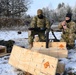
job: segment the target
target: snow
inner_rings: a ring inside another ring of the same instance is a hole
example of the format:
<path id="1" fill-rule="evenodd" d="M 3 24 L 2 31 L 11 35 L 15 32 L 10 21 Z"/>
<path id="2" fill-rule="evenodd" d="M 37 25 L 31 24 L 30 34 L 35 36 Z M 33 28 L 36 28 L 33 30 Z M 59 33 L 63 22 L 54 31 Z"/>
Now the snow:
<path id="1" fill-rule="evenodd" d="M 18 75 L 19 73 L 20 72 L 23 74 L 24 73 L 18 70 L 10 65 L 8 63 L 9 56 L 5 56 L 5 57 L 0 58 L 0 75 Z"/>
<path id="2" fill-rule="evenodd" d="M 68 58 L 66 59 L 62 59 L 61 63 L 62 62 L 65 63 L 66 66 L 65 67 L 68 72 L 71 72 L 76 74 L 76 49 L 71 49 L 70 51 L 69 49 Z"/>
<path id="3" fill-rule="evenodd" d="M 28 33 L 23 31 L 22 34 L 18 34 L 18 31 L 0 31 L 0 39 L 3 40 L 8 40 L 21 38 L 28 38 Z"/>
<path id="4" fill-rule="evenodd" d="M 27 48 L 28 46 L 28 40 L 25 38 L 28 38 L 28 32 L 22 31 L 21 32 L 23 33 L 19 34 L 18 35 L 18 31 L 0 31 L 0 40 L 13 40 L 17 43 L 14 44 L 21 46 L 23 46 Z M 24 72 L 18 69 L 17 69 L 9 64 L 8 65 L 9 56 L 5 56 L 5 57 L 0 58 L 0 75 L 24 75 Z M 70 71 L 76 73 L 76 49 L 70 49 L 72 50 L 67 50 L 69 51 L 68 56 L 67 58 L 62 58 L 58 60 L 62 60 L 60 61 L 65 64 L 65 71 L 66 69 L 69 73 Z M 61 37 L 61 32 L 55 32 L 54 34 L 56 35 L 57 39 L 60 39 Z M 54 38 L 51 32 L 49 33 L 50 37 L 49 35 L 50 39 L 53 39 Z"/>
<path id="5" fill-rule="evenodd" d="M 12 38 L 12 40 L 20 38 L 28 38 L 28 32 L 21 31 L 23 32 L 20 34 L 18 34 L 18 31 L 0 31 L 0 40 L 11 40 Z M 55 32 L 53 33 L 58 36 L 56 36 L 59 40 L 61 37 L 61 32 Z M 49 37 L 50 39 L 54 39 L 54 38 L 51 32 L 49 34 L 50 36 Z"/>
<path id="6" fill-rule="evenodd" d="M 25 39 L 28 38 L 28 33 L 23 31 L 22 32 L 21 34 L 18 34 L 18 31 L 0 31 L 0 40 L 7 40 L 5 41 L 10 40 L 14 40 L 16 45 L 27 47 L 28 45 L 28 40 Z M 0 75 L 24 75 L 24 72 L 15 68 L 9 64 L 8 63 L 9 56 L 5 56 L 5 57 L 0 58 Z M 6 61 L 6 59 L 7 59 L 7 60 Z"/>
<path id="7" fill-rule="evenodd" d="M 54 32 L 55 35 L 57 39 L 60 39 L 61 37 L 61 33 L 63 32 Z M 52 32 L 50 32 L 49 35 L 49 39 L 54 39 L 54 35 L 53 37 Z"/>

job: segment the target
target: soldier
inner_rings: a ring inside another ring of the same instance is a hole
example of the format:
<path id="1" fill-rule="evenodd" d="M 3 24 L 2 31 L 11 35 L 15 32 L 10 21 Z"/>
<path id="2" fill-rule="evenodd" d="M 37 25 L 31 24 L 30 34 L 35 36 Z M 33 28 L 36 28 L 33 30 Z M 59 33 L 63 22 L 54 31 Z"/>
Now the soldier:
<path id="1" fill-rule="evenodd" d="M 58 29 L 62 29 L 62 33 L 61 37 L 62 37 L 60 41 L 68 43 L 67 44 L 67 48 L 71 48 L 69 49 L 74 48 L 75 44 L 74 45 L 75 41 L 75 36 L 76 26 L 75 22 L 74 22 L 70 19 L 72 19 L 72 14 L 71 13 L 67 13 L 65 19 L 65 21 L 61 22 L 58 27 L 60 28 Z"/>
<path id="2" fill-rule="evenodd" d="M 31 24 L 31 28 L 38 28 L 36 27 L 44 29 L 46 28 L 49 29 L 50 27 L 50 23 L 43 14 L 43 11 L 40 9 L 38 9 L 37 12 L 37 16 L 35 16 L 32 20 Z M 45 31 L 31 31 L 31 35 L 30 33 L 29 38 L 30 49 L 33 45 L 33 40 L 35 35 L 37 35 L 39 37 L 39 41 L 43 41 L 41 42 L 45 41 Z"/>

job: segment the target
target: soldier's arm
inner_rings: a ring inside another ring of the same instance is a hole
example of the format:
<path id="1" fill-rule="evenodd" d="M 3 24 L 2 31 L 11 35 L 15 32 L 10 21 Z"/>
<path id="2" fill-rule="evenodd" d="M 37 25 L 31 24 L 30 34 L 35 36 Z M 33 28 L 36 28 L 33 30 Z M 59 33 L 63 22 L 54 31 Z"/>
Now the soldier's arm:
<path id="1" fill-rule="evenodd" d="M 76 30 L 76 23 L 74 22 L 73 21 L 73 26 L 72 30 L 75 34 Z"/>
<path id="2" fill-rule="evenodd" d="M 59 23 L 58 27 L 59 29 L 63 29 L 63 27 L 61 23 Z"/>
<path id="3" fill-rule="evenodd" d="M 71 33 L 75 33 L 76 29 L 76 25 L 75 22 L 73 22 L 70 24 L 70 28 L 65 29 L 64 31 L 67 32 Z"/>
<path id="4" fill-rule="evenodd" d="M 37 16 L 33 17 L 33 18 L 30 25 L 32 28 L 35 28 L 37 23 L 36 19 L 37 21 L 36 17 Z"/>
<path id="5" fill-rule="evenodd" d="M 69 30 L 70 33 L 75 33 L 76 31 L 76 26 L 75 22 L 72 22 L 71 24 L 71 28 Z"/>
<path id="6" fill-rule="evenodd" d="M 46 28 L 49 29 L 50 29 L 51 26 L 50 21 L 49 22 L 46 18 Z"/>

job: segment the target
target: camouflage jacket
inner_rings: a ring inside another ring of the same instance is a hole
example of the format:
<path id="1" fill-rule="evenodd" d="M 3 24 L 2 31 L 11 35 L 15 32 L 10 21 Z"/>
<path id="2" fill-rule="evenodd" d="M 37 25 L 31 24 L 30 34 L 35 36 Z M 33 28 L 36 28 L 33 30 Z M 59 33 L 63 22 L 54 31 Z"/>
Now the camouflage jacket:
<path id="1" fill-rule="evenodd" d="M 75 22 L 71 21 L 70 23 L 66 23 L 67 29 L 63 29 L 63 25 L 62 27 L 61 22 L 58 26 L 58 28 L 63 30 L 63 33 L 68 34 L 66 33 L 72 34 L 70 33 L 75 33 L 76 31 L 76 26 Z"/>
<path id="2" fill-rule="evenodd" d="M 36 27 L 44 28 L 42 27 L 46 28 L 45 27 L 49 29 L 50 27 L 50 23 L 46 18 L 45 16 L 43 19 L 39 19 L 36 15 L 32 20 L 31 25 L 31 27 L 35 28 Z"/>

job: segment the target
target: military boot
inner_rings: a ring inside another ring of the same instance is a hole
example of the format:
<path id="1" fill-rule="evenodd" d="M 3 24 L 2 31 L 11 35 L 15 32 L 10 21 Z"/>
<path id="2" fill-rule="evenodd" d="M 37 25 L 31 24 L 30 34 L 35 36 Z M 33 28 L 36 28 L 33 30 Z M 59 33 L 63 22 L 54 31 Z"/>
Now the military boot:
<path id="1" fill-rule="evenodd" d="M 58 73 L 56 73 L 56 75 L 61 75 Z"/>
<path id="2" fill-rule="evenodd" d="M 27 72 L 26 73 L 25 75 L 33 75 Z"/>
<path id="3" fill-rule="evenodd" d="M 74 49 L 75 48 L 75 44 L 69 45 L 67 43 L 67 49 Z"/>

